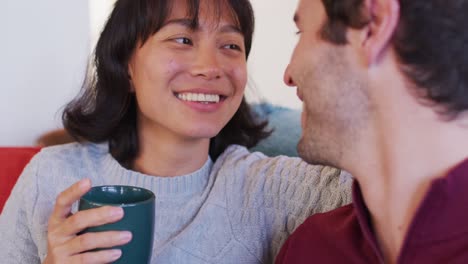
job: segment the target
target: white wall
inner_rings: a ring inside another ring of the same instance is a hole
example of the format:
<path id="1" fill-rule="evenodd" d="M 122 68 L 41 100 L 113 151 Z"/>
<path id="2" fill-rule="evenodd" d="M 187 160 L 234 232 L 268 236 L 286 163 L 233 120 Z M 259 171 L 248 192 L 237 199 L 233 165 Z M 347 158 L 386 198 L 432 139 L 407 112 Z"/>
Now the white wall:
<path id="1" fill-rule="evenodd" d="M 301 104 L 296 95 L 296 90 L 286 86 L 283 82 L 283 76 L 284 70 L 288 63 L 297 39 L 295 33 L 297 30 L 293 22 L 293 16 L 297 6 L 298 0 L 251 0 L 256 16 L 256 28 L 251 55 L 249 58 L 249 74 L 251 82 L 249 87 L 253 87 L 254 93 L 258 94 L 269 102 L 283 106 L 295 108 L 300 108 Z M 246 94 L 251 98 L 256 99 L 251 93 Z"/>
<path id="2" fill-rule="evenodd" d="M 40 0 L 0 0 L 0 146 L 32 145 L 38 136 L 49 130 L 61 127 L 61 114 L 64 104 L 75 96 L 82 83 L 84 71 L 91 48 L 97 37 L 110 9 L 112 0 L 92 0 L 86 1 Z M 256 31 L 251 55 L 249 59 L 250 85 L 254 92 L 247 92 L 252 101 L 257 101 L 259 97 L 276 104 L 296 108 L 301 107 L 293 89 L 287 87 L 282 83 L 283 73 L 296 40 L 295 30 L 292 18 L 298 0 L 252 0 L 256 15 Z"/>
<path id="3" fill-rule="evenodd" d="M 79 91 L 87 58 L 89 47 L 89 29 L 88 6 L 87 1 L 40 0 L 0 0 L 0 131 L 0 146 L 11 145 L 31 145 L 39 135 L 46 131 L 60 126 L 60 110 L 64 103 L 72 98 Z"/>

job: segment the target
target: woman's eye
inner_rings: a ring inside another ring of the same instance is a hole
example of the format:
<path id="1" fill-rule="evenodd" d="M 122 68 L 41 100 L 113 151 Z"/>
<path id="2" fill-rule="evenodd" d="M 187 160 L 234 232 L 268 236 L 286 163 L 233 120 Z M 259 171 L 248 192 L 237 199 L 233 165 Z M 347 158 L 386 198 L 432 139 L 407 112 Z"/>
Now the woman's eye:
<path id="1" fill-rule="evenodd" d="M 173 40 L 180 44 L 188 45 L 192 45 L 193 44 L 191 40 L 189 38 L 183 37 L 178 37 L 180 38 L 176 38 Z"/>
<path id="2" fill-rule="evenodd" d="M 235 44 L 227 44 L 229 45 L 225 45 L 224 48 L 229 49 L 241 51 L 242 49 L 239 45 Z"/>

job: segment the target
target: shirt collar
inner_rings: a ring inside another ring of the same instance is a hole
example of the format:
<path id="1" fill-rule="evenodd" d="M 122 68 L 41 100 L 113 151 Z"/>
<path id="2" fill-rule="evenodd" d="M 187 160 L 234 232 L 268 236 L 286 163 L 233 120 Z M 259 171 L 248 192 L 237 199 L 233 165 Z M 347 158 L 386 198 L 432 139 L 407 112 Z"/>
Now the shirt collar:
<path id="1" fill-rule="evenodd" d="M 444 240 L 452 238 L 468 231 L 468 159 L 466 159 L 449 172 L 445 177 L 436 179 L 432 182 L 409 227 L 404 244 L 421 244 Z M 371 244 L 374 250 L 380 254 L 375 236 L 371 225 L 370 214 L 363 198 L 359 183 L 355 180 L 353 184 L 353 202 L 358 221 L 364 236 Z"/>

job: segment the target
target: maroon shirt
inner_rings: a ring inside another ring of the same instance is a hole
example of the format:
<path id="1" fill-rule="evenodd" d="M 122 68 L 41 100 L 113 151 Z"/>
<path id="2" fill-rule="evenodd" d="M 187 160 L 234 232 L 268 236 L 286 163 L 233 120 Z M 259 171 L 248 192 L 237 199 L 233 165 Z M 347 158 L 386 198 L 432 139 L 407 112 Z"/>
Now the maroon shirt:
<path id="1" fill-rule="evenodd" d="M 401 264 L 412 263 L 468 263 L 468 160 L 466 160 L 450 172 L 446 177 L 434 180 L 429 190 L 417 211 L 408 229 L 397 263 Z M 283 246 L 276 260 L 277 264 L 290 263 L 384 263 L 382 254 L 371 226 L 368 210 L 364 202 L 360 188 L 355 180 L 353 187 L 353 204 L 339 208 L 330 212 L 311 216 L 293 233 Z"/>

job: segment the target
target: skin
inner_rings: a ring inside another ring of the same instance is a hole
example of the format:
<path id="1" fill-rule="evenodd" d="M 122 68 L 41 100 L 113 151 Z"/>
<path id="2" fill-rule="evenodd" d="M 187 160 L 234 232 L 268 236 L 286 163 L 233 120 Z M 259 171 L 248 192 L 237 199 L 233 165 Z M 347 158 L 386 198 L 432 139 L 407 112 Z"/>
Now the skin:
<path id="1" fill-rule="evenodd" d="M 220 19 L 209 10 L 209 2 L 202 2 L 199 15 L 199 27 L 192 31 L 188 25 L 186 19 L 185 1 L 175 0 L 172 13 L 163 27 L 135 50 L 128 67 L 132 83 L 132 91 L 136 96 L 138 105 L 137 120 L 141 150 L 133 166 L 134 170 L 150 175 L 167 176 L 171 177 L 190 173 L 201 168 L 208 158 L 209 142 L 227 123 L 238 109 L 242 99 L 247 80 L 246 61 L 244 39 L 228 10 L 225 6 Z M 123 217 L 122 208 L 106 207 L 77 212 L 71 216 L 71 206 L 92 187 L 89 178 L 76 183 L 60 194 L 57 198 L 54 210 L 49 220 L 48 237 L 48 256 L 43 263 L 109 263 L 119 258 L 122 253 L 118 250 L 104 250 L 93 252 L 81 253 L 94 248 L 106 248 L 127 243 L 131 240 L 131 234 L 127 232 L 106 232 L 77 235 L 82 229 L 117 221 Z M 183 101 L 176 94 L 186 92 L 223 95 L 219 103 L 209 104 Z"/>
<path id="2" fill-rule="evenodd" d="M 121 257 L 121 250 L 104 250 L 96 252 L 81 253 L 81 252 L 97 248 L 106 248 L 128 243 L 132 236 L 130 232 L 112 232 L 90 233 L 82 235 L 75 235 L 80 231 L 88 227 L 100 225 L 117 221 L 123 217 L 123 211 L 121 208 L 109 207 L 103 207 L 95 209 L 77 212 L 76 214 L 70 216 L 72 204 L 80 199 L 91 187 L 91 183 L 87 178 L 76 183 L 66 190 L 61 193 L 57 198 L 53 213 L 49 219 L 48 230 L 48 254 L 43 263 L 107 263 L 112 262 Z"/>
<path id="3" fill-rule="evenodd" d="M 430 107 L 421 103 L 415 95 L 414 86 L 408 82 L 400 70 L 399 62 L 391 43 L 391 38 L 397 26 L 399 17 L 399 2 L 395 0 L 367 0 L 363 9 L 372 19 L 368 25 L 359 30 L 347 29 L 348 44 L 340 46 L 329 43 L 319 37 L 320 30 L 327 18 L 321 0 L 300 0 L 296 15 L 296 24 L 300 32 L 300 38 L 285 74 L 285 83 L 297 89 L 298 96 L 303 100 L 303 135 L 298 146 L 299 154 L 309 163 L 330 164 L 350 172 L 359 183 L 385 263 L 396 263 L 408 228 L 420 204 L 433 180 L 447 175 L 448 171 L 468 157 L 467 120 L 466 113 L 451 121 L 444 120 Z"/>
<path id="4" fill-rule="evenodd" d="M 355 129 L 361 127 L 368 117 L 369 107 L 369 102 L 366 85 L 363 81 L 362 73 L 352 69 L 353 51 L 347 46 L 339 47 L 322 40 L 320 36 L 320 30 L 325 20 L 325 11 L 320 1 L 311 1 L 307 3 L 301 1 L 299 9 L 304 13 L 313 12 L 315 16 L 296 16 L 296 23 L 298 27 L 299 41 L 291 58 L 291 62 L 286 70 L 284 80 L 286 84 L 297 88 L 297 94 L 303 103 L 302 120 L 303 133 L 298 145 L 298 152 L 305 161 L 314 164 L 323 164 L 336 166 L 342 162 L 344 150 L 348 149 L 358 140 L 359 134 Z"/>
<path id="5" fill-rule="evenodd" d="M 209 139 L 217 135 L 237 111 L 242 99 L 247 80 L 247 76 L 244 39 L 227 10 L 223 10 L 223 15 L 220 21 L 210 13 L 209 7 L 207 3 L 201 5 L 200 16 L 200 27 L 194 30 L 189 29 L 186 21 L 175 21 L 186 17 L 185 8 L 173 8 L 173 13 L 167 25 L 149 39 L 134 55 L 130 62 L 129 69 L 138 103 L 138 127 L 141 151 L 136 160 L 134 169 L 151 175 L 172 176 L 187 174 L 201 167 L 206 161 L 208 157 Z M 181 92 L 199 92 L 213 94 L 220 94 L 226 97 L 215 110 L 196 110 L 188 104 L 177 98 L 174 94 Z M 177 0 L 175 6 L 184 6 L 185 2 Z"/>

